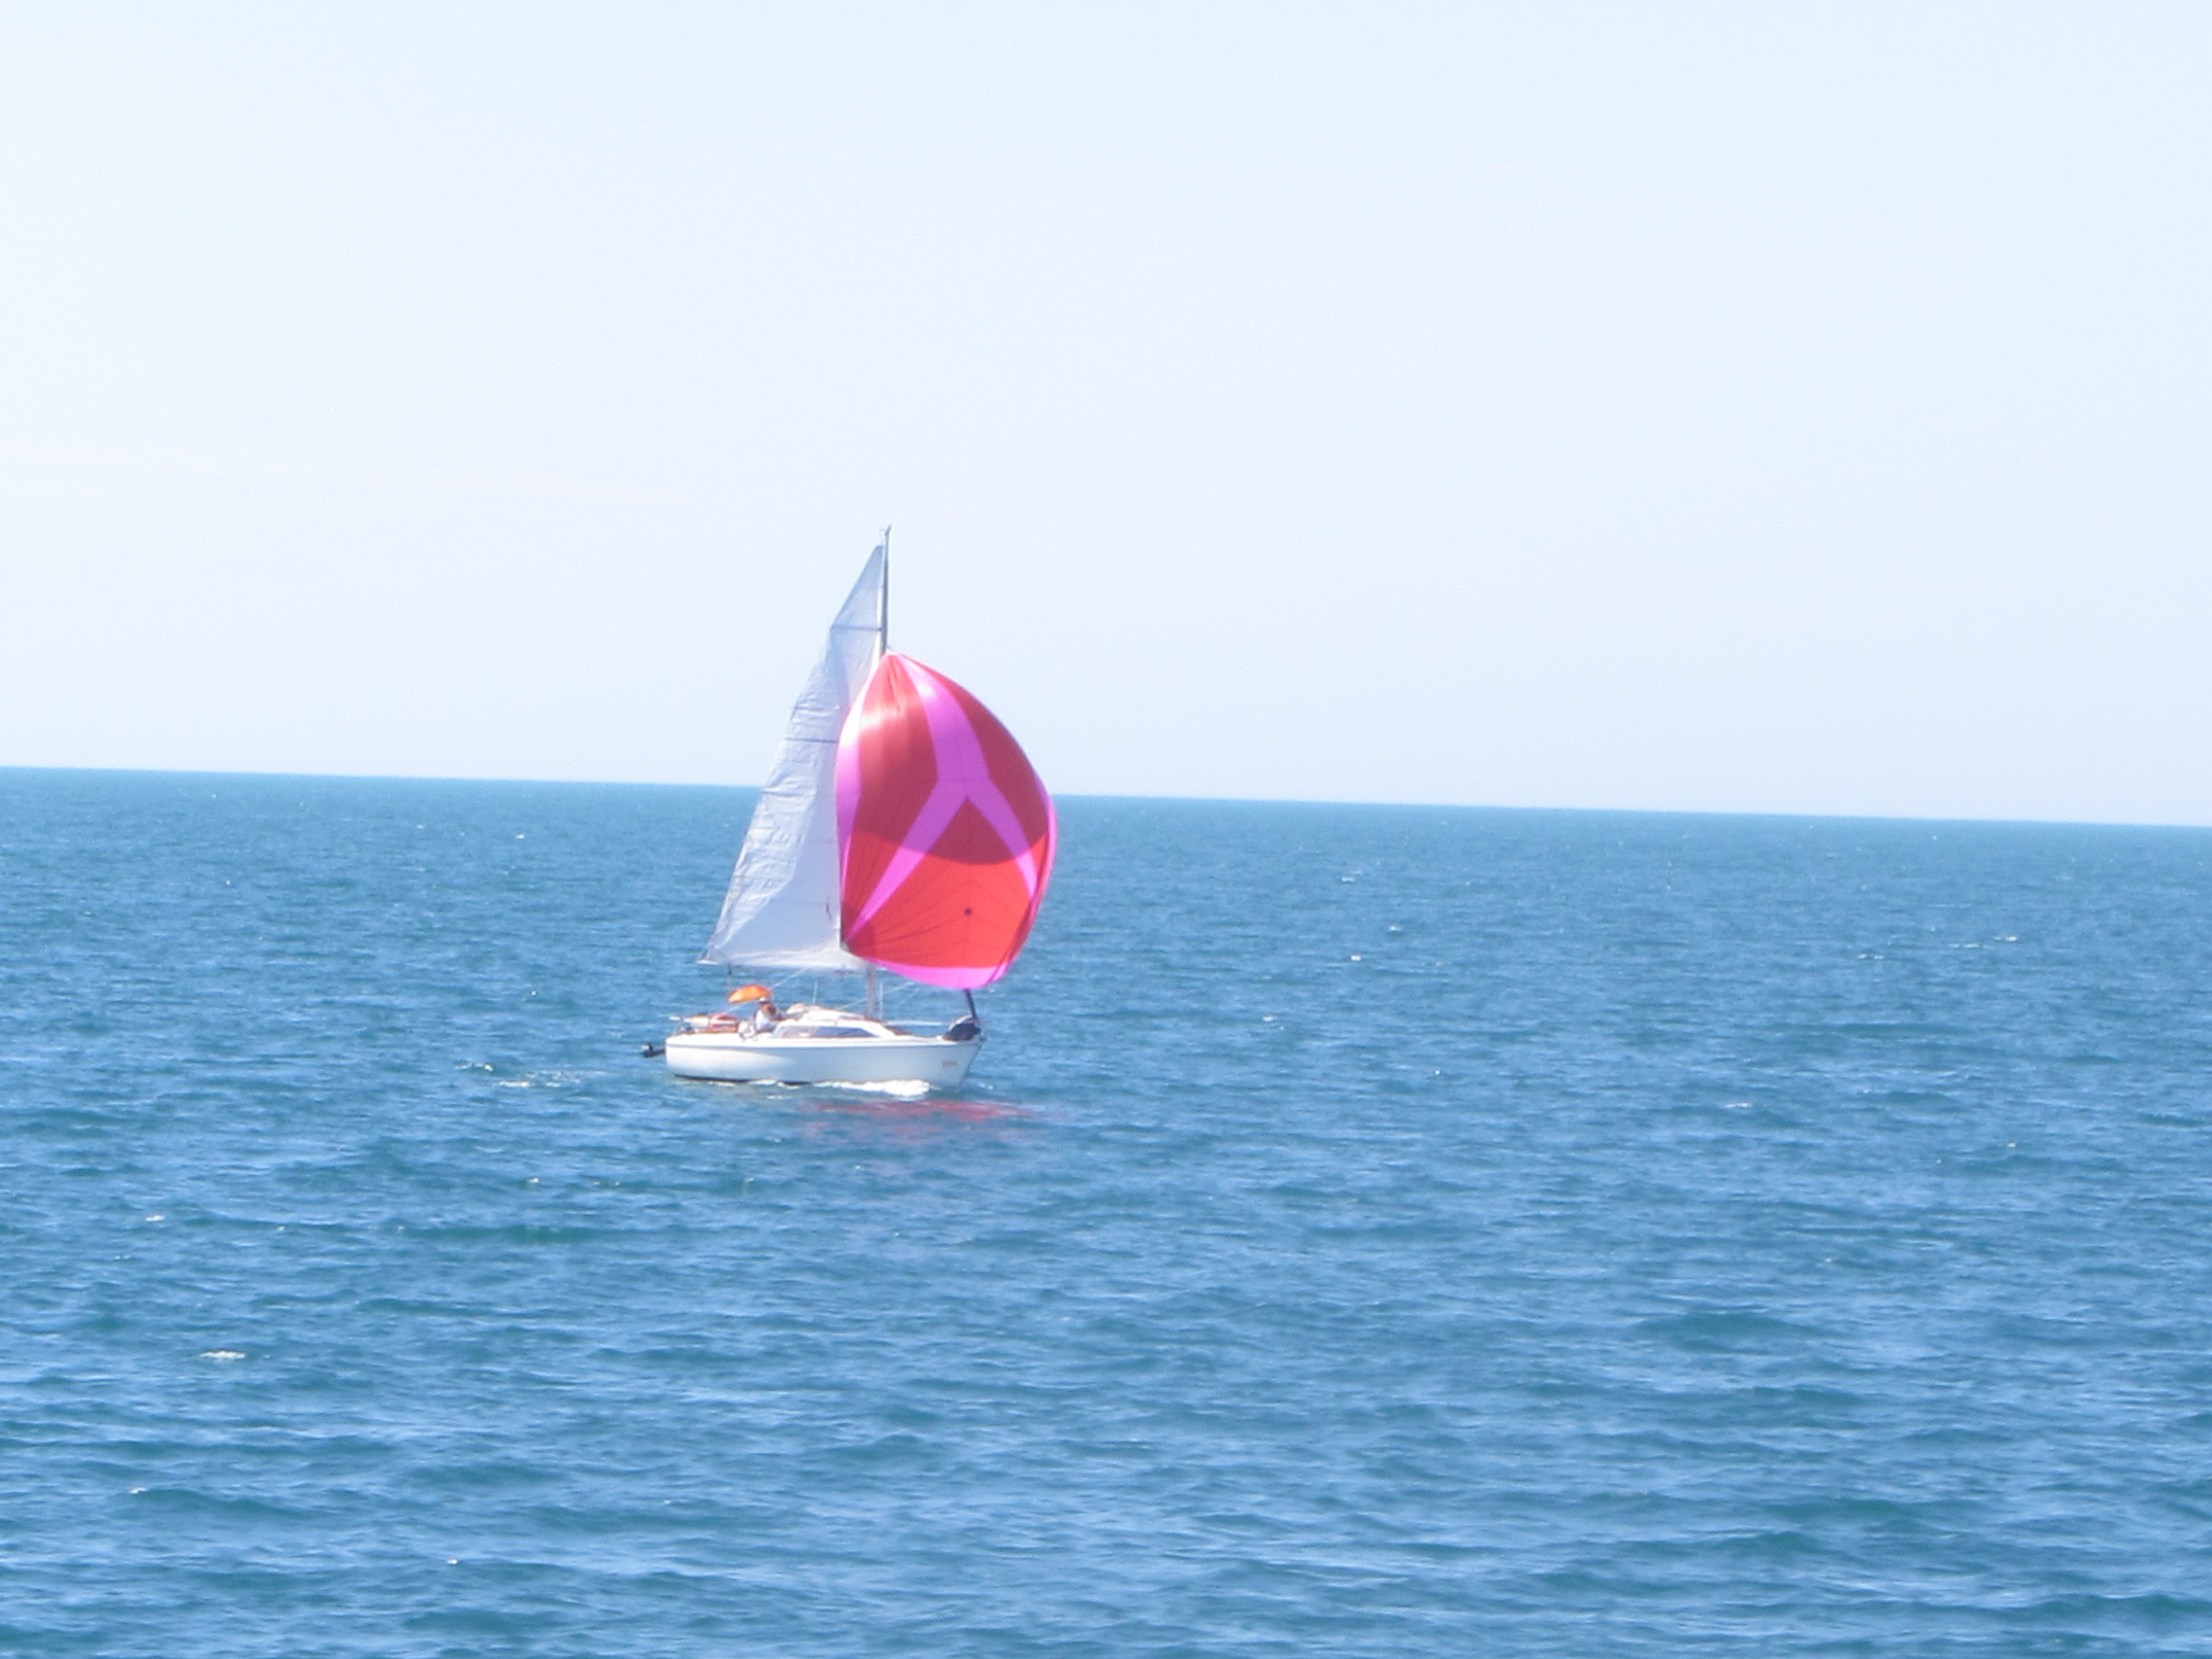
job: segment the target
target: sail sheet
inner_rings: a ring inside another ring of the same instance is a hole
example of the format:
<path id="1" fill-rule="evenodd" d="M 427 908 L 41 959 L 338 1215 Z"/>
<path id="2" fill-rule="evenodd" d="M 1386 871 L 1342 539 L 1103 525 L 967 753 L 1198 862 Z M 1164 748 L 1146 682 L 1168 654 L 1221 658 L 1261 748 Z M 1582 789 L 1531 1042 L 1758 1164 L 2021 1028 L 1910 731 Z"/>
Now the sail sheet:
<path id="1" fill-rule="evenodd" d="M 837 752 L 837 819 L 842 857 L 843 939 L 851 953 L 910 979 L 951 988 L 973 988 L 997 980 L 1011 965 L 1028 937 L 1048 879 L 1057 835 L 1050 798 L 1012 736 L 969 692 L 910 658 L 892 653 L 878 665 L 845 726 Z"/>
<path id="2" fill-rule="evenodd" d="M 771 771 L 751 818 L 714 932 L 702 960 L 714 963 L 788 971 L 857 971 L 861 965 L 841 944 L 839 896 L 840 856 L 836 792 L 839 734 L 880 654 L 884 617 L 886 549 L 876 547 L 831 626 L 824 651 L 795 705 Z"/>

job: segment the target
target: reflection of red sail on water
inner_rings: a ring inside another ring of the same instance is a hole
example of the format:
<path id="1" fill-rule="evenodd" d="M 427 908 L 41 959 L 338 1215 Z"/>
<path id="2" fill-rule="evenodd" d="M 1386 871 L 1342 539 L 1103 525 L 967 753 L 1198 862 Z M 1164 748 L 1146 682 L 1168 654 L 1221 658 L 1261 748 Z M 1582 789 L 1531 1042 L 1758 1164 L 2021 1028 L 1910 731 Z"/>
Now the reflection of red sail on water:
<path id="1" fill-rule="evenodd" d="M 1018 1128 L 1043 1122 L 1042 1115 L 1032 1109 L 1005 1103 L 926 1094 L 873 1098 L 828 1097 L 811 1103 L 815 1109 L 842 1120 L 857 1120 L 901 1133 L 915 1133 L 941 1130 L 998 1127 Z"/>
<path id="2" fill-rule="evenodd" d="M 1028 937 L 1048 878 L 1056 831 L 1049 798 L 1017 742 L 981 702 L 958 684 L 908 657 L 892 653 L 879 662 L 841 735 L 836 767 L 843 943 L 853 954 L 912 980 L 957 989 L 988 984 L 1004 975 Z"/>

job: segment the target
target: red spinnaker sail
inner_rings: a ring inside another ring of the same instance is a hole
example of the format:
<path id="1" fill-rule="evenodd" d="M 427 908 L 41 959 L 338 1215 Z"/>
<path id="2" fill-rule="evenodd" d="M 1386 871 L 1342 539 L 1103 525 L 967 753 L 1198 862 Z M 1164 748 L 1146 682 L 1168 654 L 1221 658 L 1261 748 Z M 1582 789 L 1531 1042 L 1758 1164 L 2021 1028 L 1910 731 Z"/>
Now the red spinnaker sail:
<path id="1" fill-rule="evenodd" d="M 910 979 L 942 987 L 968 989 L 989 983 L 1005 974 L 1027 939 L 1048 878 L 1057 834 L 1050 798 L 1012 736 L 968 690 L 911 659 L 892 653 L 880 661 L 844 726 L 836 754 L 842 939 L 851 953 Z"/>

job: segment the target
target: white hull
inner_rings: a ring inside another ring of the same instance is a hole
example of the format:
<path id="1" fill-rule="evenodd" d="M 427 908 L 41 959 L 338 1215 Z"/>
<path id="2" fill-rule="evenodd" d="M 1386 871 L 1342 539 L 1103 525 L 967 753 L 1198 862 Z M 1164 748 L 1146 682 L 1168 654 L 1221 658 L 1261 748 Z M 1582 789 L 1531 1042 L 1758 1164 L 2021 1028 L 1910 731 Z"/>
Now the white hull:
<path id="1" fill-rule="evenodd" d="M 700 1031 L 672 1034 L 665 1042 L 665 1061 L 672 1073 L 686 1078 L 738 1082 L 775 1082 L 796 1084 L 914 1082 L 954 1086 L 964 1079 L 982 1042 L 980 1038 L 958 1041 L 942 1036 L 786 1037 L 737 1032 Z"/>

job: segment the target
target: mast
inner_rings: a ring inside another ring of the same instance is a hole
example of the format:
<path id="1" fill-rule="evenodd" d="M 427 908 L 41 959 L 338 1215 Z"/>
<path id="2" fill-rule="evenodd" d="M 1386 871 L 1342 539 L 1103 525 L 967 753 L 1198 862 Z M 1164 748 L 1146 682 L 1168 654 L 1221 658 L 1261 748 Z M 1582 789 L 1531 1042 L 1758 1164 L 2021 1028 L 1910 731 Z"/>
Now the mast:
<path id="1" fill-rule="evenodd" d="M 888 653 L 889 566 L 889 546 L 892 527 L 887 525 L 884 529 L 881 544 L 884 560 L 878 586 L 878 613 L 876 661 L 878 665 Z M 880 1019 L 882 1009 L 878 968 L 872 961 L 865 965 L 865 1012 L 870 1019 Z"/>
<path id="2" fill-rule="evenodd" d="M 884 554 L 884 562 L 878 588 L 878 660 L 888 653 L 889 546 L 892 527 L 887 525 L 883 531 L 881 544 Z"/>

